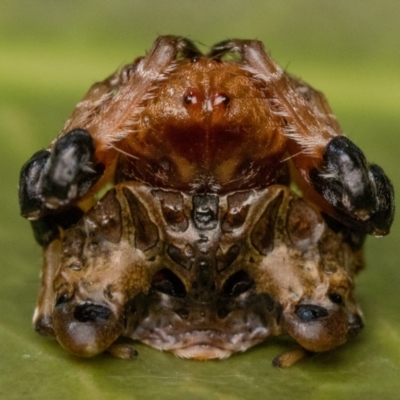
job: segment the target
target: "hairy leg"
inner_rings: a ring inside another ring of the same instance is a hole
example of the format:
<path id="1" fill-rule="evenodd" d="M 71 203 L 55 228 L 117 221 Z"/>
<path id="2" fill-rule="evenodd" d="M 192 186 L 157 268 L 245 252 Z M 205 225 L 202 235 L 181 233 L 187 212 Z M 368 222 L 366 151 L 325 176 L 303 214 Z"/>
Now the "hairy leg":
<path id="1" fill-rule="evenodd" d="M 293 78 L 283 71 L 267 54 L 260 41 L 230 40 L 214 45 L 209 56 L 220 58 L 229 53 L 239 53 L 242 58 L 243 68 L 253 73 L 255 79 L 259 80 L 272 110 L 282 118 L 286 126 L 286 135 L 288 139 L 288 152 L 298 172 L 298 179 L 307 196 L 325 212 L 349 226 L 364 232 L 375 235 L 383 235 L 388 233 L 394 216 L 394 197 L 393 186 L 381 168 L 367 162 L 362 151 L 344 136 L 324 96 L 306 84 Z"/>

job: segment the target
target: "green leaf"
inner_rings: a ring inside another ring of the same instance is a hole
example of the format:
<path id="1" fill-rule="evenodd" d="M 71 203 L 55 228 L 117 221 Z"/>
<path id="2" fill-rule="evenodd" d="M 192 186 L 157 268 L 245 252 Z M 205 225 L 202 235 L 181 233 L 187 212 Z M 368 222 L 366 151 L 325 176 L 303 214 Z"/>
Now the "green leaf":
<path id="1" fill-rule="evenodd" d="M 54 138 L 78 100 L 95 80 L 102 79 L 118 67 L 144 53 L 158 33 L 183 34 L 210 44 L 229 37 L 260 38 L 273 52 L 273 56 L 284 66 L 291 60 L 290 70 L 326 93 L 346 132 L 366 152 L 368 159 L 381 165 L 393 180 L 395 188 L 399 188 L 400 62 L 400 3 L 373 1 L 366 2 L 298 1 L 274 2 L 250 0 L 246 2 L 206 0 L 202 2 L 176 1 L 172 2 L 140 1 L 78 1 L 60 2 L 3 0 L 0 12 L 0 169 L 2 188 L 0 204 L 0 246 L 1 264 L 0 299 L 0 398 L 15 399 L 92 399 L 265 399 L 395 399 L 400 389 L 400 275 L 398 271 L 400 231 L 396 220 L 390 235 L 383 239 L 369 238 L 366 244 L 367 269 L 358 277 L 356 294 L 365 315 L 366 327 L 359 336 L 345 345 L 328 353 L 314 356 L 287 369 L 273 368 L 270 361 L 277 355 L 295 346 L 286 338 L 271 341 L 224 361 L 200 362 L 180 359 L 138 344 L 139 357 L 133 361 L 117 360 L 105 355 L 90 359 L 79 359 L 69 355 L 53 340 L 36 335 L 31 324 L 39 283 L 41 252 L 34 242 L 28 222 L 19 217 L 17 191 L 19 168 L 35 151 L 46 146 Z"/>

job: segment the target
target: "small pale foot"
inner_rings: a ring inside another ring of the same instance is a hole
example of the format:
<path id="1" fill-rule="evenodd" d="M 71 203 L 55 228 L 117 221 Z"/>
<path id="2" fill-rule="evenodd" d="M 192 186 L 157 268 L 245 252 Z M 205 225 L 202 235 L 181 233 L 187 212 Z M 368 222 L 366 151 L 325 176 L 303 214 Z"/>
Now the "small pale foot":
<path id="1" fill-rule="evenodd" d="M 272 362 L 273 366 L 282 368 L 285 367 L 289 367 L 291 366 L 302 359 L 310 355 L 310 352 L 302 348 L 292 350 L 279 355 L 278 356 L 274 358 Z"/>
<path id="2" fill-rule="evenodd" d="M 111 354 L 112 356 L 117 358 L 129 360 L 130 359 L 134 359 L 138 356 L 138 352 L 134 348 L 132 345 L 121 343 L 113 343 L 107 350 L 107 352 Z"/>

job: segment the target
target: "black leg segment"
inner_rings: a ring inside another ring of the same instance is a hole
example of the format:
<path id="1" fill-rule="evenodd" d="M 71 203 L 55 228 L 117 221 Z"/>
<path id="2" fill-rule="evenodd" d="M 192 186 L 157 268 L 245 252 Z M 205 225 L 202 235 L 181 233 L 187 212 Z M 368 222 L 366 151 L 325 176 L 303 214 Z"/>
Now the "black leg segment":
<path id="1" fill-rule="evenodd" d="M 89 133 L 80 129 L 75 129 L 60 138 L 55 145 L 49 161 L 46 165 L 42 183 L 42 194 L 47 202 L 55 201 L 59 206 L 85 194 L 97 179 L 98 175 L 91 165 L 91 159 L 94 153 L 94 147 L 93 140 Z"/>
<path id="2" fill-rule="evenodd" d="M 31 224 L 33 231 L 34 236 L 38 244 L 43 247 L 47 246 L 51 242 L 60 236 L 60 232 L 59 227 L 66 229 L 75 224 L 81 219 L 84 213 L 81 209 L 77 207 L 73 207 L 65 211 L 55 214 L 49 214 L 42 217 L 36 220 L 31 221 Z"/>
<path id="3" fill-rule="evenodd" d="M 336 217 L 347 225 L 373 235 L 383 235 L 388 233 L 394 214 L 394 197 L 393 186 L 380 167 L 368 164 L 362 151 L 347 138 L 343 136 L 337 136 L 330 141 L 323 156 L 324 161 L 320 167 L 311 171 L 310 176 L 311 183 L 315 189 L 319 193 L 338 210 Z"/>
<path id="4" fill-rule="evenodd" d="M 69 207 L 72 202 L 86 194 L 104 171 L 104 166 L 98 164 L 93 166 L 92 160 L 95 149 L 92 137 L 88 132 L 81 129 L 75 129 L 59 138 L 52 150 L 43 150 L 36 153 L 23 167 L 20 174 L 20 185 L 19 192 L 21 215 L 33 220 L 50 213 L 55 213 L 57 209 Z"/>
<path id="5" fill-rule="evenodd" d="M 22 216 L 28 218 L 35 218 L 39 217 L 43 204 L 41 197 L 42 179 L 45 166 L 50 157 L 50 151 L 46 150 L 41 150 L 36 153 L 25 163 L 20 172 L 19 189 L 19 197 L 20 211 Z"/>

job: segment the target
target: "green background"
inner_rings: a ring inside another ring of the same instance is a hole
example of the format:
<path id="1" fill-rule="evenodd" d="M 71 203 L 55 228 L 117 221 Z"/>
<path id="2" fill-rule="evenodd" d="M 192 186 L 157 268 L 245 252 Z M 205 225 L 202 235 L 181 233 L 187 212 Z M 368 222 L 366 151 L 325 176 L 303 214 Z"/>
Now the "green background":
<path id="1" fill-rule="evenodd" d="M 366 247 L 367 268 L 358 279 L 357 296 L 365 313 L 366 327 L 359 337 L 339 349 L 312 358 L 283 370 L 271 366 L 271 359 L 291 345 L 281 340 L 270 342 L 224 361 L 197 362 L 185 360 L 138 345 L 139 359 L 131 362 L 116 360 L 105 355 L 89 360 L 77 359 L 65 353 L 57 344 L 34 333 L 30 323 L 38 288 L 41 252 L 34 242 L 28 223 L 18 216 L 17 188 L 19 168 L 37 150 L 46 146 L 56 135 L 76 103 L 94 81 L 99 80 L 148 49 L 158 34 L 184 35 L 207 45 L 232 37 L 261 39 L 282 66 L 324 91 L 348 136 L 364 150 L 369 160 L 381 165 L 399 189 L 400 107 L 400 2 L 383 0 L 363 1 L 299 1 L 230 1 L 224 0 L 183 1 L 71 0 L 67 2 L 0 0 L 0 173 L 2 186 L 0 200 L 0 398 L 15 399 L 71 398 L 78 399 L 188 399 L 338 399 L 346 396 L 353 399 L 397 399 L 400 394 L 400 276 L 398 269 L 399 226 L 395 221 L 391 235 L 383 239 L 369 238 Z"/>

